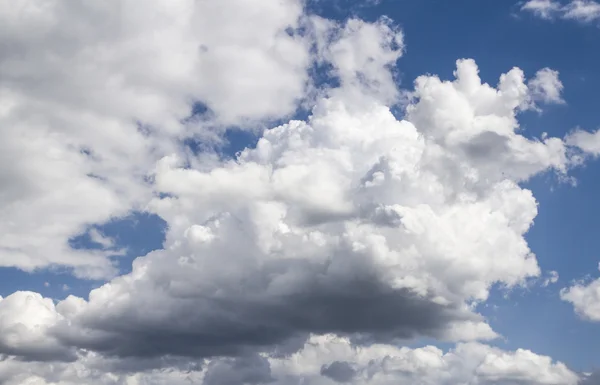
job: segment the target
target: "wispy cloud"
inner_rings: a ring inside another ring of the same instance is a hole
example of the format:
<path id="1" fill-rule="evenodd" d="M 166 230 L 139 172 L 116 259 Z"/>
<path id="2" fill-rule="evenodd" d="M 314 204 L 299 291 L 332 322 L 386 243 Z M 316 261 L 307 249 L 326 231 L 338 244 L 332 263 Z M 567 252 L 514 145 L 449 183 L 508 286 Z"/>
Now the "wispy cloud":
<path id="1" fill-rule="evenodd" d="M 558 1 L 552 0 L 530 0 L 521 6 L 522 11 L 532 12 L 535 15 L 543 19 L 551 20 L 556 18 L 573 20 L 584 23 L 589 23 L 595 21 L 600 20 L 600 3 L 592 0 L 573 0 L 568 3 L 564 4 Z"/>

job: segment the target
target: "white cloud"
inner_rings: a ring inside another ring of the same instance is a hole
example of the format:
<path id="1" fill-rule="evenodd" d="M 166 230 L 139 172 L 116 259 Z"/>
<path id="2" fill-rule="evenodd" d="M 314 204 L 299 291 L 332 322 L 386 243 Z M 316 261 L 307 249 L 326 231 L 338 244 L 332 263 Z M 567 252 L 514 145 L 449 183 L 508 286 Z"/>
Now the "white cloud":
<path id="1" fill-rule="evenodd" d="M 25 292 L 16 292 L 3 299 L 0 299 L 0 352 L 10 355 L 23 357 L 28 360 L 38 360 L 42 361 L 53 360 L 70 360 L 75 358 L 73 350 L 64 346 L 55 338 L 49 335 L 48 330 L 63 317 L 56 312 L 54 304 L 51 299 L 43 298 L 39 293 Z"/>
<path id="2" fill-rule="evenodd" d="M 289 36 L 285 29 L 297 29 L 306 22 L 300 0 L 284 0 L 201 2 L 191 0 L 115 1 L 88 1 L 79 5 L 51 0 L 18 0 L 0 5 L 0 182 L 0 210 L 3 220 L 0 226 L 0 266 L 14 266 L 28 271 L 55 265 L 75 268 L 76 275 L 96 278 L 110 276 L 117 271 L 108 258 L 110 251 L 72 250 L 67 241 L 89 227 L 143 208 L 153 193 L 145 178 L 159 157 L 177 150 L 179 138 L 203 131 L 198 123 L 181 124 L 180 120 L 188 116 L 193 102 L 202 101 L 212 110 L 212 125 L 231 125 L 284 116 L 294 112 L 297 101 L 303 98 L 309 80 L 307 70 L 312 62 L 309 39 L 296 33 Z"/>
<path id="3" fill-rule="evenodd" d="M 329 336 L 312 337 L 303 349 L 289 358 L 271 361 L 272 377 L 284 379 L 303 378 L 306 384 L 333 384 L 337 382 L 324 380 L 321 375 L 323 366 L 336 362 L 348 364 L 353 373 L 350 384 L 412 384 L 416 383 L 436 385 L 455 384 L 494 384 L 498 383 L 525 384 L 575 384 L 579 378 L 561 363 L 553 363 L 549 357 L 540 356 L 526 350 L 507 352 L 478 343 L 458 344 L 456 348 L 445 353 L 436 347 L 430 346 L 416 349 L 398 348 L 387 345 L 375 345 L 361 348 L 353 347 L 348 340 Z M 276 384 L 285 384 L 284 380 Z"/>
<path id="4" fill-rule="evenodd" d="M 579 282 L 570 287 L 561 290 L 561 299 L 571 303 L 574 307 L 575 311 L 582 317 L 588 320 L 593 321 L 600 322 L 600 279 L 597 279 L 590 282 Z"/>
<path id="5" fill-rule="evenodd" d="M 562 91 L 564 87 L 560 80 L 558 71 L 547 68 L 545 68 L 538 71 L 533 79 L 528 82 L 533 101 L 540 101 L 546 103 L 564 104 L 564 101 L 561 96 Z"/>
<path id="6" fill-rule="evenodd" d="M 533 12 L 537 16 L 544 19 L 551 19 L 555 13 L 560 11 L 561 5 L 558 1 L 552 0 L 530 0 L 521 6 L 521 10 Z"/>
<path id="7" fill-rule="evenodd" d="M 377 344 L 366 347 L 356 347 L 348 339 L 329 335 L 311 337 L 298 352 L 286 357 L 272 357 L 257 355 L 232 359 L 219 358 L 202 362 L 197 371 L 184 368 L 158 369 L 143 369 L 143 361 L 138 362 L 138 367 L 123 371 L 124 367 L 119 367 L 116 360 L 105 359 L 92 353 L 81 357 L 77 362 L 48 364 L 30 363 L 8 359 L 0 363 L 0 381 L 7 385 L 33 384 L 38 385 L 72 385 L 84 383 L 92 385 L 171 384 L 175 385 L 193 383 L 206 385 L 247 383 L 252 384 L 269 383 L 277 385 L 302 383 L 308 385 L 332 385 L 338 383 L 346 383 L 352 385 L 422 384 L 431 385 L 449 385 L 459 383 L 467 385 L 489 385 L 503 383 L 518 385 L 573 385 L 578 383 L 579 377 L 563 364 L 526 350 L 507 351 L 477 343 L 459 344 L 454 348 L 445 352 L 433 346 L 410 349 L 381 344 Z"/>
<path id="8" fill-rule="evenodd" d="M 396 87 L 391 69 L 403 53 L 404 45 L 404 38 L 402 33 L 389 18 L 381 18 L 375 23 L 369 23 L 356 19 L 350 19 L 342 29 L 331 24 L 323 33 L 330 36 L 330 41 L 322 54 L 322 58 L 332 64 L 334 68 L 334 74 L 339 77 L 343 92 L 332 91 L 339 98 L 344 98 L 345 103 L 354 108 L 365 108 L 365 98 L 370 97 L 379 102 L 387 105 L 395 102 L 398 96 L 398 91 Z"/>
<path id="9" fill-rule="evenodd" d="M 113 239 L 102 234 L 98 229 L 94 228 L 93 228 L 89 230 L 89 232 L 90 240 L 106 249 L 111 248 L 115 245 L 114 239 Z"/>
<path id="10" fill-rule="evenodd" d="M 543 287 L 546 287 L 557 282 L 558 282 L 559 276 L 558 272 L 554 271 L 550 271 L 549 270 L 548 275 L 544 280 L 542 284 Z"/>
<path id="11" fill-rule="evenodd" d="M 372 23 L 350 18 L 344 25 L 306 15 L 299 0 L 197 2 L 192 0 L 92 1 L 81 4 L 35 0 L 23 1 L 0 7 L 0 91 L 0 182 L 8 187 L 0 194 L 0 265 L 30 270 L 58 265 L 72 267 L 78 276 L 108 277 L 115 273 L 109 250 L 72 250 L 67 240 L 98 224 L 137 209 L 160 215 L 168 224 L 164 247 L 134 261 L 131 273 L 111 279 L 84 299 L 72 295 L 56 304 L 36 293 L 17 292 L 0 301 L 0 384 L 145 384 L 274 382 L 327 384 L 340 375 L 359 384 L 413 383 L 419 377 L 424 384 L 491 384 L 501 382 L 532 384 L 574 384 L 578 379 L 565 366 L 524 350 L 507 352 L 477 343 L 460 344 L 447 353 L 431 346 L 416 350 L 391 346 L 422 335 L 448 341 L 490 340 L 498 336 L 471 305 L 485 301 L 493 284 L 514 287 L 541 273 L 524 237 L 537 214 L 536 199 L 518 184 L 546 171 L 565 175 L 573 163 L 567 143 L 558 138 L 529 139 L 519 134 L 518 112 L 532 107 L 532 101 L 559 102 L 562 86 L 555 72 L 544 68 L 529 82 L 517 67 L 500 76 L 497 87 L 482 83 L 474 60 L 458 60 L 454 80 L 444 81 L 432 75 L 418 77 L 403 120 L 397 120 L 389 109 L 401 95 L 394 81 L 394 64 L 403 52 L 403 35 L 388 18 Z M 314 107 L 308 121 L 292 121 L 263 132 L 256 147 L 245 149 L 235 160 L 222 160 L 210 151 L 194 157 L 183 149 L 182 139 L 191 135 L 213 136 L 230 124 L 254 130 L 257 122 L 290 115 L 302 100 Z M 330 65 L 341 87 L 313 90 L 307 71 L 314 62 Z M 207 120 L 184 121 L 196 100 L 211 109 Z M 89 237 L 105 249 L 114 247 L 114 241 L 92 230 Z"/>
<path id="12" fill-rule="evenodd" d="M 587 23 L 600 20 L 600 3 L 592 0 L 572 0 L 564 5 L 558 1 L 552 0 L 528 0 L 521 8 L 520 10 L 532 12 L 537 16 L 544 19 L 551 19 L 558 18 L 574 20 L 584 23 Z"/>
<path id="13" fill-rule="evenodd" d="M 592 0 L 572 0 L 564 9 L 564 18 L 568 19 L 572 19 L 583 22 L 590 22 L 595 21 L 600 19 L 600 3 Z"/>
<path id="14" fill-rule="evenodd" d="M 558 138 L 531 140 L 519 135 L 516 114 L 532 97 L 522 72 L 516 68 L 501 76 L 497 89 L 481 82 L 473 60 L 458 61 L 455 81 L 443 81 L 433 76 L 422 76 L 415 82 L 414 101 L 407 109 L 407 121 L 397 121 L 387 107 L 366 94 L 370 109 L 347 108 L 344 86 L 318 101 L 308 122 L 293 121 L 265 132 L 255 149 L 247 149 L 235 160 L 189 168 L 175 156 L 164 157 L 155 167 L 155 189 L 167 195 L 154 199 L 148 207 L 169 223 L 165 247 L 135 261 L 132 273 L 118 278 L 90 293 L 89 301 L 80 300 L 66 316 L 72 322 L 57 329 L 61 339 L 79 347 L 123 355 L 181 354 L 205 357 L 218 353 L 235 354 L 255 349 L 293 349 L 310 331 L 357 333 L 368 339 L 402 339 L 421 334 L 448 340 L 491 339 L 497 335 L 467 306 L 473 301 L 485 301 L 494 282 L 514 287 L 541 273 L 524 237 L 538 211 L 532 193 L 516 184 L 544 171 L 566 172 L 569 165 L 565 144 Z M 379 322 L 362 317 L 353 310 L 368 305 Z M 149 336 L 161 333 L 162 346 L 148 346 Z M 227 341 L 208 343 L 215 335 L 228 335 Z M 58 306 L 71 308 L 70 300 Z"/>
<path id="15" fill-rule="evenodd" d="M 565 140 L 568 145 L 578 148 L 586 154 L 594 156 L 600 155 L 600 130 L 593 132 L 589 132 L 578 129 L 568 135 Z"/>

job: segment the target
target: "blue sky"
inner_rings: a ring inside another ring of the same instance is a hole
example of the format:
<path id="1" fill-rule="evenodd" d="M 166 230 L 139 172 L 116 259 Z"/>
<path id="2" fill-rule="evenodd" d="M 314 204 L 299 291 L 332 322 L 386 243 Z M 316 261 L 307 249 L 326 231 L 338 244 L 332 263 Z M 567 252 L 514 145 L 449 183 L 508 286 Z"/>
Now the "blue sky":
<path id="1" fill-rule="evenodd" d="M 541 68 L 548 67 L 559 72 L 564 89 L 562 96 L 566 103 L 544 106 L 542 111 L 526 111 L 518 114 L 523 136 L 538 139 L 543 133 L 562 138 L 577 128 L 592 131 L 600 127 L 600 95 L 600 29 L 597 22 L 586 23 L 557 17 L 549 20 L 521 10 L 523 2 L 499 0 L 383 0 L 376 2 L 341 0 L 313 0 L 308 2 L 309 12 L 331 20 L 342 21 L 354 16 L 371 23 L 387 15 L 404 33 L 405 53 L 399 60 L 395 72 L 401 89 L 412 90 L 414 79 L 421 75 L 435 74 L 444 80 L 452 80 L 456 59 L 471 58 L 477 62 L 482 80 L 495 87 L 501 74 L 519 66 L 529 79 Z M 585 277 L 597 278 L 600 259 L 600 206 L 596 203 L 600 192 L 600 161 L 592 160 L 568 172 L 577 180 L 576 185 L 560 182 L 552 172 L 541 173 L 521 185 L 533 191 L 539 212 L 525 238 L 538 260 L 543 275 L 552 270 L 559 273 L 558 281 L 547 286 L 535 285 L 530 288 L 516 288 L 508 292 L 496 287 L 491 291 L 490 299 L 478 308 L 494 330 L 504 337 L 489 343 L 507 350 L 523 348 L 560 360 L 576 371 L 591 371 L 600 367 L 600 324 L 583 320 L 575 313 L 571 304 L 560 299 L 560 290 Z M 124 255 L 111 257 L 120 274 L 130 274 L 134 258 L 162 248 L 168 223 L 155 214 L 136 209 L 103 223 L 88 225 L 114 241 L 113 249 L 125 249 Z M 104 279 L 78 279 L 67 268 L 56 266 L 27 271 L 13 267 L 0 267 L 0 295 L 5 297 L 18 290 L 30 290 L 59 301 L 71 294 L 87 298 L 89 291 L 104 284 Z M 226 144 L 218 149 L 225 158 L 234 157 L 237 151 L 256 145 L 257 135 L 239 130 L 243 123 L 227 124 Z M 94 243 L 87 231 L 70 238 L 71 247 L 78 249 L 102 249 Z M 304 119 L 306 111 L 299 111 L 263 124 L 272 125 L 285 122 L 289 115 Z M 411 344 L 415 346 L 432 340 L 424 338 Z"/>

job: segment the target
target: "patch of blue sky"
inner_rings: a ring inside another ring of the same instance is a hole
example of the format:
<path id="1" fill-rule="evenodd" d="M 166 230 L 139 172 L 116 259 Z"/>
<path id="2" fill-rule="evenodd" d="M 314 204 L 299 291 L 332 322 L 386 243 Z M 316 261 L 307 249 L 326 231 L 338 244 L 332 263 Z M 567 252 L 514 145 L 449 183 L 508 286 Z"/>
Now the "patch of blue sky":
<path id="1" fill-rule="evenodd" d="M 122 218 L 116 218 L 111 221 L 104 224 L 92 226 L 84 233 L 72 238 L 70 241 L 71 246 L 76 249 L 99 249 L 104 248 L 99 244 L 94 242 L 90 231 L 95 230 L 107 238 L 112 240 L 114 243 L 109 250 L 124 250 L 124 255 L 115 255 L 114 262 L 119 268 L 121 274 L 127 273 L 131 271 L 131 264 L 134 259 L 162 247 L 165 238 L 166 222 L 157 215 L 144 212 L 133 212 L 129 216 Z"/>
<path id="2" fill-rule="evenodd" d="M 113 245 L 108 249 L 113 250 L 125 249 L 124 253 L 114 256 L 113 261 L 118 268 L 121 275 L 131 271 L 133 260 L 154 250 L 161 248 L 165 238 L 166 222 L 156 215 L 142 212 L 135 212 L 124 218 L 116 218 L 107 223 L 91 226 L 82 234 L 76 236 L 69 240 L 70 245 L 75 249 L 103 249 L 102 245 L 94 241 L 90 231 L 94 230 L 108 239 L 112 239 Z M 71 294 L 87 298 L 90 290 L 101 285 L 103 281 L 79 279 L 73 276 L 69 270 L 62 268 L 41 269 L 33 272 L 26 272 L 13 268 L 0 268 L 0 296 L 6 296 L 15 291 L 24 290 L 38 292 L 45 296 L 56 299 L 61 299 Z"/>

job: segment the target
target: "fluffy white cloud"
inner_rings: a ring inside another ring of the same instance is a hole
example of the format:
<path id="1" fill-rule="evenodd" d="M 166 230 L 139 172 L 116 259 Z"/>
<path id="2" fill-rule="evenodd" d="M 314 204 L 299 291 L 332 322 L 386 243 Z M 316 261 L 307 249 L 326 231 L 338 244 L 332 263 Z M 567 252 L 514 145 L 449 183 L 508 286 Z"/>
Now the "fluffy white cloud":
<path id="1" fill-rule="evenodd" d="M 272 376 L 281 381 L 275 383 L 296 383 L 292 379 L 300 377 L 308 384 L 332 384 L 339 383 L 362 384 L 434 384 L 438 385 L 451 384 L 495 384 L 500 383 L 523 384 L 576 384 L 579 378 L 562 363 L 553 363 L 549 357 L 540 356 L 526 350 L 508 352 L 477 343 L 458 344 L 455 348 L 445 353 L 436 347 L 430 346 L 414 349 L 393 347 L 388 345 L 374 345 L 367 347 L 353 347 L 349 340 L 330 336 L 312 337 L 302 350 L 288 358 L 271 360 Z"/>
<path id="2" fill-rule="evenodd" d="M 572 0 L 566 4 L 563 5 L 561 2 L 553 0 L 528 0 L 521 8 L 521 10 L 534 13 L 535 15 L 544 19 L 551 19 L 558 18 L 574 20 L 584 23 L 596 21 L 600 19 L 600 3 L 592 0 Z"/>
<path id="3" fill-rule="evenodd" d="M 566 143 L 570 145 L 578 148 L 586 154 L 594 156 L 600 155 L 600 130 L 593 132 L 585 131 L 578 129 L 568 135 L 566 139 Z"/>
<path id="4" fill-rule="evenodd" d="M 487 299 L 491 286 L 517 287 L 541 272 L 524 238 L 537 213 L 536 199 L 518 183 L 546 171 L 565 175 L 574 162 L 566 143 L 558 138 L 529 139 L 519 133 L 517 114 L 539 102 L 559 102 L 562 86 L 555 71 L 543 68 L 529 83 L 518 67 L 500 76 L 497 87 L 482 83 L 474 60 L 459 60 L 452 82 L 430 75 L 417 78 L 402 121 L 390 112 L 400 93 L 394 81 L 394 64 L 403 52 L 403 35 L 387 18 L 371 23 L 353 19 L 342 24 L 307 16 L 299 0 L 227 1 L 93 1 L 78 5 L 58 1 L 20 0 L 10 7 L 0 6 L 0 107 L 0 182 L 9 187 L 0 194 L 0 266 L 14 266 L 28 270 L 57 265 L 72 267 L 79 276 L 105 277 L 115 273 L 109 258 L 115 243 L 92 226 L 138 208 L 157 214 L 169 224 L 163 248 L 135 260 L 131 273 L 111 279 L 84 299 L 72 295 L 57 304 L 34 293 L 15 293 L 0 302 L 0 382 L 8 384 L 175 384 L 193 381 L 213 384 L 305 381 L 316 385 L 342 380 L 362 384 L 413 383 L 418 377 L 423 384 L 468 383 L 573 384 L 578 378 L 563 365 L 527 351 L 505 352 L 477 343 L 460 344 L 446 354 L 433 346 L 412 350 L 391 345 L 420 335 L 451 341 L 483 340 L 498 337 L 473 306 Z M 301 100 L 313 107 L 307 121 L 295 120 L 263 132 L 256 147 L 243 150 L 234 160 L 222 160 L 211 151 L 191 156 L 181 141 L 192 134 L 207 138 L 231 124 L 254 130 L 256 122 L 290 115 Z M 329 66 L 340 87 L 313 90 L 307 71 L 314 63 Z M 86 229 L 100 250 L 72 250 L 67 240 Z M 210 111 L 203 118 L 187 119 L 194 102 L 203 102 Z"/>
<path id="5" fill-rule="evenodd" d="M 333 74 L 340 79 L 341 88 L 330 92 L 338 98 L 343 99 L 345 104 L 350 108 L 365 108 L 365 98 L 371 98 L 385 105 L 393 104 L 397 100 L 398 91 L 393 78 L 393 66 L 403 52 L 404 46 L 404 40 L 402 32 L 394 26 L 391 20 L 384 17 L 373 23 L 367 23 L 358 19 L 350 19 L 343 28 L 339 28 L 336 24 L 320 19 L 313 20 L 318 38 L 318 45 L 321 49 L 320 59 L 330 63 L 333 67 Z"/>
<path id="6" fill-rule="evenodd" d="M 571 303 L 574 307 L 575 311 L 582 317 L 591 321 L 600 321 L 600 279 L 597 279 L 590 282 L 580 282 L 570 287 L 561 290 L 561 299 Z"/>
<path id="7" fill-rule="evenodd" d="M 469 308 L 472 301 L 486 301 L 491 286 L 496 283 L 511 287 L 541 273 L 524 237 L 538 211 L 532 193 L 516 184 L 549 169 L 563 174 L 569 165 L 565 144 L 559 139 L 530 140 L 517 133 L 516 113 L 527 106 L 531 96 L 522 72 L 516 68 L 501 76 L 498 89 L 481 83 L 473 60 L 459 60 L 454 82 L 427 75 L 416 80 L 413 103 L 407 108 L 407 120 L 399 121 L 368 92 L 364 100 L 369 109 L 348 109 L 343 86 L 318 102 L 308 122 L 294 121 L 265 132 L 255 149 L 245 149 L 236 160 L 188 168 L 177 156 L 164 157 L 157 165 L 154 176 L 155 188 L 165 194 L 147 206 L 170 224 L 164 249 L 135 260 L 132 273 L 119 277 L 90 293 L 89 301 L 71 298 L 57 306 L 70 321 L 57 326 L 56 333 L 66 344 L 123 356 L 150 356 L 168 354 L 203 356 L 243 353 L 257 349 L 294 350 L 308 333 L 356 334 L 369 340 L 408 338 L 421 334 L 449 340 L 490 339 L 497 335 Z M 161 339 L 162 344 L 152 344 L 150 336 Z"/>
<path id="8" fill-rule="evenodd" d="M 47 330 L 63 318 L 57 313 L 52 299 L 44 298 L 39 293 L 23 292 L 16 292 L 3 299 L 0 296 L 0 353 L 22 357 L 28 360 L 70 360 L 75 359 L 74 351 L 61 345 L 56 339 L 49 335 Z"/>
<path id="9" fill-rule="evenodd" d="M 558 71 L 547 68 L 545 68 L 538 71 L 533 79 L 528 82 L 528 86 L 532 95 L 532 99 L 535 101 L 540 101 L 546 103 L 553 103 L 562 104 L 564 101 L 561 96 L 562 91 L 564 87 L 560 80 Z"/>
<path id="10" fill-rule="evenodd" d="M 195 102 L 202 102 L 210 108 L 211 125 L 228 125 L 284 116 L 294 111 L 309 82 L 307 71 L 312 61 L 310 40 L 297 30 L 307 22 L 300 0 L 226 1 L 217 3 L 191 0 L 162 1 L 90 1 L 78 5 L 60 1 L 19 0 L 0 5 L 0 180 L 4 187 L 0 193 L 0 210 L 3 220 L 0 226 L 0 266 L 13 266 L 27 270 L 57 265 L 73 267 L 79 276 L 104 277 L 116 271 L 107 257 L 115 252 L 72 250 L 67 239 L 85 231 L 87 227 L 144 207 L 152 193 L 145 177 L 159 158 L 176 150 L 179 138 L 199 132 L 198 123 L 181 124 L 181 120 L 189 115 Z"/>

